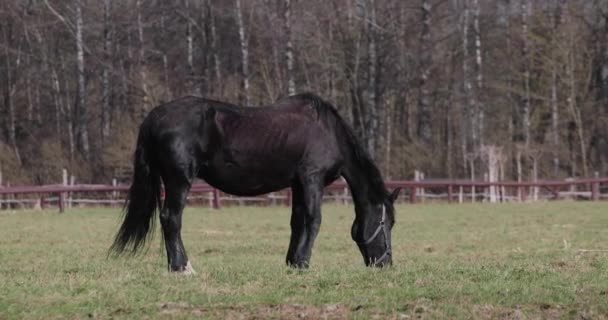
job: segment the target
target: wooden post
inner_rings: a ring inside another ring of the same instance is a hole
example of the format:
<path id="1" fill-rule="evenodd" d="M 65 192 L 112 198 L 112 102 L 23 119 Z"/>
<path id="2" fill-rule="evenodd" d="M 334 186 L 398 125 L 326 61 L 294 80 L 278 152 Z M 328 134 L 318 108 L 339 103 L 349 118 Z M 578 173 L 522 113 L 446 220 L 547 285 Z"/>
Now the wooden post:
<path id="1" fill-rule="evenodd" d="M 59 205 L 60 213 L 63 213 L 65 210 L 66 195 L 65 192 L 60 192 L 59 197 Z M 62 172 L 62 185 L 66 187 L 67 187 L 68 183 L 68 173 L 66 169 L 63 169 Z"/>
<path id="2" fill-rule="evenodd" d="M 111 207 L 115 207 L 116 205 L 116 199 L 118 195 L 116 190 L 117 184 L 117 179 L 115 178 L 113 179 L 112 180 L 112 185 L 114 189 L 112 192 L 112 202 Z"/>
<path id="3" fill-rule="evenodd" d="M 220 209 L 221 207 L 221 202 L 219 189 L 215 188 L 213 190 L 213 208 L 216 209 Z"/>
<path id="4" fill-rule="evenodd" d="M 473 204 L 476 200 L 476 187 L 474 183 L 475 181 L 475 159 L 474 155 L 471 154 L 470 159 L 471 183 L 472 182 L 470 190 L 471 190 L 471 201 Z"/>
<path id="5" fill-rule="evenodd" d="M 459 187 L 459 203 L 461 204 L 463 203 L 464 193 L 464 188 L 461 184 Z"/>
<path id="6" fill-rule="evenodd" d="M 40 208 L 41 210 L 45 210 L 46 208 L 46 200 L 44 195 L 40 197 Z"/>
<path id="7" fill-rule="evenodd" d="M 65 194 L 64 192 L 60 192 L 59 195 L 58 205 L 59 207 L 59 212 L 62 213 L 65 211 Z"/>
<path id="8" fill-rule="evenodd" d="M 599 178 L 599 172 L 596 171 L 594 175 L 596 180 L 592 184 L 591 190 L 592 192 L 592 200 L 595 201 L 599 201 L 600 195 L 600 185 L 599 181 L 597 181 Z"/>
<path id="9" fill-rule="evenodd" d="M 288 189 L 287 190 L 286 205 L 289 206 L 291 205 L 292 199 L 292 193 L 290 188 Z"/>
<path id="10" fill-rule="evenodd" d="M 490 198 L 488 191 L 489 191 L 487 187 L 483 187 L 483 195 L 482 202 L 484 202 L 488 201 L 489 196 Z M 488 173 L 484 173 L 484 182 L 488 182 L 490 181 Z"/>
<path id="11" fill-rule="evenodd" d="M 11 208 L 11 201 L 10 201 L 13 196 L 14 198 L 14 195 L 10 194 L 6 194 L 6 208 L 10 210 Z M 6 181 L 6 187 L 9 188 L 11 187 L 11 185 L 9 181 Z"/>
<path id="12" fill-rule="evenodd" d="M 74 193 L 70 192 L 68 194 L 68 208 L 70 208 L 70 210 L 73 206 L 73 194 Z M 75 176 L 71 175 L 70 178 L 70 186 L 74 186 L 75 184 Z"/>
<path id="13" fill-rule="evenodd" d="M 414 181 L 416 182 L 420 181 L 420 174 L 418 170 L 415 170 L 414 173 Z M 420 191 L 419 190 L 419 188 L 415 188 L 414 191 L 417 195 Z"/>
<path id="14" fill-rule="evenodd" d="M 538 181 L 538 166 L 537 161 L 538 163 L 537 157 L 534 157 L 533 160 L 533 181 L 535 185 L 532 188 L 532 195 L 533 201 L 538 201 L 539 189 L 537 185 L 536 184 Z"/>
<path id="15" fill-rule="evenodd" d="M 417 188 L 413 186 L 411 187 L 410 188 L 410 203 L 413 204 L 416 202 L 416 192 Z"/>
<path id="16" fill-rule="evenodd" d="M 521 154 L 521 149 L 517 148 L 516 160 L 517 170 L 517 180 L 518 184 L 522 184 L 522 173 Z M 518 192 L 517 197 L 520 202 L 524 199 L 522 199 L 523 194 L 522 191 L 523 191 L 520 185 L 518 185 L 517 192 Z"/>
<path id="17" fill-rule="evenodd" d="M 425 193 L 425 188 L 421 186 L 420 191 L 421 200 L 423 203 L 426 198 Z M 420 181 L 424 181 L 425 180 L 425 176 L 423 172 L 420 172 L 419 178 L 420 176 Z"/>
<path id="18" fill-rule="evenodd" d="M 347 205 L 348 204 L 349 190 L 347 186 L 345 186 L 343 192 L 343 200 L 342 198 L 343 205 Z"/>
<path id="19" fill-rule="evenodd" d="M 471 199 L 471 203 L 475 203 L 476 199 L 476 187 L 474 183 L 474 181 L 472 181 L 473 183 L 470 188 Z"/>
<path id="20" fill-rule="evenodd" d="M 452 203 L 453 192 L 453 188 L 452 184 L 448 184 L 448 203 Z"/>

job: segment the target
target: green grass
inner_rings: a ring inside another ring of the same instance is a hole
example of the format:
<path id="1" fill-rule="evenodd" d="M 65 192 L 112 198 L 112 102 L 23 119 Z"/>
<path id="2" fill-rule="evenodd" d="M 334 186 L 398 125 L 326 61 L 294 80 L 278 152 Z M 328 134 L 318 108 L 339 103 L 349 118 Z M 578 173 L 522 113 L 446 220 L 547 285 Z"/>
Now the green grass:
<path id="1" fill-rule="evenodd" d="M 368 318 L 376 316 L 394 318 L 608 318 L 608 251 L 608 220 L 608 203 L 554 202 L 550 203 L 494 205 L 422 205 L 398 207 L 397 223 L 393 231 L 394 267 L 382 270 L 366 268 L 356 246 L 349 237 L 354 210 L 349 206 L 325 205 L 322 228 L 314 248 L 311 268 L 306 271 L 291 270 L 283 264 L 289 237 L 289 209 L 285 207 L 267 208 L 233 207 L 220 210 L 188 208 L 184 217 L 184 241 L 197 275 L 177 276 L 166 272 L 165 257 L 158 231 L 147 252 L 133 258 L 105 258 L 119 222 L 118 209 L 75 209 L 64 214 L 34 211 L 0 212 L 0 319 L 43 318 L 180 318 L 189 317 L 222 318 L 256 317 L 261 318 Z"/>

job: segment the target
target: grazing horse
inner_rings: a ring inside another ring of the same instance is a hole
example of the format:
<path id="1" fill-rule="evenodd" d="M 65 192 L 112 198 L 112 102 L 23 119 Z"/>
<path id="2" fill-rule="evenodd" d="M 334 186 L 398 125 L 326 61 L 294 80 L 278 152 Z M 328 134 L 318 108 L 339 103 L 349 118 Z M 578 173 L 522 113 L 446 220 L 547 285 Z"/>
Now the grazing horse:
<path id="1" fill-rule="evenodd" d="M 355 217 L 351 232 L 352 239 L 356 242 L 367 266 L 382 266 L 392 264 L 391 231 L 395 221 L 393 204 L 401 189 L 396 189 L 391 193 L 386 189 L 379 171 L 351 129 L 333 106 L 313 94 L 301 94 L 286 98 L 271 106 L 251 108 L 238 106 L 197 97 L 184 97 L 156 107 L 146 117 L 140 127 L 134 159 L 133 181 L 129 190 L 125 217 L 110 250 L 118 254 L 127 251 L 135 252 L 145 244 L 150 230 L 154 228 L 154 213 L 160 210 L 160 218 L 170 271 L 193 273 L 181 237 L 182 213 L 190 187 L 196 177 L 227 193 L 240 196 L 260 195 L 290 187 L 292 192 L 291 237 L 285 262 L 291 267 L 304 268 L 309 266 L 311 251 L 321 223 L 321 206 L 324 187 L 332 183 L 341 176 L 345 178 L 350 188 L 355 204 Z M 161 180 L 165 191 L 164 202 L 161 198 Z"/>

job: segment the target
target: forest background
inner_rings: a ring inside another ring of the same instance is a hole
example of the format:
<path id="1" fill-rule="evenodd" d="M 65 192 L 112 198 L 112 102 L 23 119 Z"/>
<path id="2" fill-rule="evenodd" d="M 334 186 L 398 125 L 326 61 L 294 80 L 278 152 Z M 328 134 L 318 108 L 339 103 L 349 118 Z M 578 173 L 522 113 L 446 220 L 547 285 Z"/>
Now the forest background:
<path id="1" fill-rule="evenodd" d="M 107 182 L 114 177 L 129 182 L 133 150 L 139 123 L 152 107 L 183 95 L 197 95 L 244 105 L 263 105 L 297 92 L 312 91 L 332 103 L 354 128 L 387 179 L 412 178 L 414 170 L 422 170 L 427 178 L 480 179 L 490 163 L 499 164 L 501 180 L 580 177 L 608 174 L 608 0 L 173 0 L 4 0 L 0 2 L 0 180 L 14 184 L 41 184 L 61 182 L 62 168 L 67 168 L 81 182 Z"/>

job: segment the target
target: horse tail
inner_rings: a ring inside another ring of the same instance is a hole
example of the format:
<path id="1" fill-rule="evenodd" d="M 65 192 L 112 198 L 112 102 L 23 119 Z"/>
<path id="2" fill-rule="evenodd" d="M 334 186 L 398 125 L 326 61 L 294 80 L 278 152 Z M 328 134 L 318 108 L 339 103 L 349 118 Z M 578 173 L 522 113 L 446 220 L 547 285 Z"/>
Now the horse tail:
<path id="1" fill-rule="evenodd" d="M 160 175 L 157 168 L 153 165 L 149 152 L 146 147 L 148 145 L 147 140 L 146 128 L 143 124 L 139 133 L 134 159 L 134 165 L 133 180 L 129 190 L 125 206 L 124 219 L 120 228 L 115 237 L 114 242 L 109 251 L 119 255 L 125 251 L 130 251 L 134 254 L 143 246 L 151 235 L 150 230 L 154 231 L 156 213 L 160 207 L 161 197 L 161 182 Z"/>

